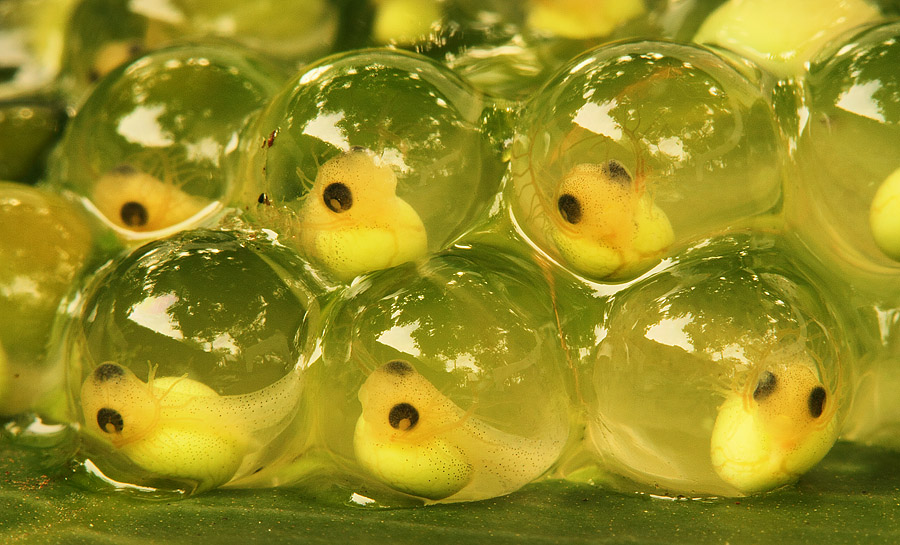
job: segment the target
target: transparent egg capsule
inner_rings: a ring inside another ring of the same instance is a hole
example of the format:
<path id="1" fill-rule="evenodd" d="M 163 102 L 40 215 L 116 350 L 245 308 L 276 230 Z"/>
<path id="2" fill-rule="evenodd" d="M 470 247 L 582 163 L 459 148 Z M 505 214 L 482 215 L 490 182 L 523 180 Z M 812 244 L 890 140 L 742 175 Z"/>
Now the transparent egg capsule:
<path id="1" fill-rule="evenodd" d="M 755 0 L 751 2 L 740 0 L 728 0 L 722 4 L 705 19 L 693 39 L 698 43 L 717 46 L 751 60 L 780 79 L 796 78 L 804 75 L 810 62 L 820 51 L 862 25 L 884 19 L 879 9 L 867 0 Z"/>
<path id="2" fill-rule="evenodd" d="M 30 96 L 7 100 L 0 100 L 0 180 L 28 183 L 35 183 L 45 175 L 46 161 L 47 157 L 60 138 L 67 118 L 64 105 L 58 99 L 39 96 Z"/>
<path id="3" fill-rule="evenodd" d="M 277 72 L 250 56 L 245 50 L 225 45 L 215 47 L 185 46 L 153 52 L 110 74 L 102 81 L 70 122 L 51 168 L 51 181 L 62 190 L 73 194 L 111 230 L 126 242 L 158 238 L 207 221 L 228 202 L 232 189 L 239 133 L 249 119 L 273 94 L 279 80 Z"/>
<path id="4" fill-rule="evenodd" d="M 501 162 L 498 149 L 493 150 L 480 130 L 480 119 L 488 107 L 479 95 L 448 70 L 414 54 L 388 50 L 368 50 L 325 58 L 299 75 L 269 104 L 244 139 L 245 156 L 241 170 L 245 183 L 236 203 L 256 225 L 271 229 L 337 279 L 347 281 L 365 272 L 386 268 L 422 257 L 426 252 L 446 247 L 484 214 L 498 190 Z"/>
<path id="5" fill-rule="evenodd" d="M 809 95 L 808 120 L 800 137 L 787 201 L 788 220 L 792 229 L 829 269 L 882 306 L 900 307 L 900 206 L 900 95 L 900 42 L 900 24 L 896 22 L 875 27 L 858 35 L 832 56 L 812 65 L 808 81 Z"/>
<path id="6" fill-rule="evenodd" d="M 254 50 L 258 54 L 294 69 L 330 51 L 337 29 L 336 9 L 325 0 L 240 1 L 176 0 L 164 3 L 152 2 L 122 2 L 118 0 L 81 0 L 74 8 L 66 29 L 66 48 L 63 59 L 62 85 L 73 103 L 80 103 L 98 81 L 114 69 L 152 51 L 187 41 L 220 39 L 223 44 L 226 40 Z"/>
<path id="7" fill-rule="evenodd" d="M 632 279 L 657 263 L 674 245 L 708 233 L 739 225 L 776 209 L 781 199 L 780 143 L 770 109 L 754 81 L 710 51 L 689 45 L 642 41 L 600 47 L 575 59 L 523 106 L 513 145 L 511 197 L 512 214 L 521 231 L 537 248 L 577 274 L 596 281 L 614 282 Z"/>
<path id="8" fill-rule="evenodd" d="M 52 84 L 60 69 L 60 59 L 64 46 L 63 34 L 66 20 L 76 0 L 10 0 L 0 3 L 0 76 L 0 99 L 30 94 L 47 88 Z"/>
<path id="9" fill-rule="evenodd" d="M 740 234 L 704 240 L 678 255 L 670 266 L 609 298 L 602 337 L 586 358 L 594 366 L 590 384 L 595 398 L 589 409 L 587 444 L 599 457 L 603 467 L 636 483 L 637 489 L 654 494 L 700 496 L 738 496 L 772 489 L 794 481 L 826 455 L 837 436 L 848 404 L 849 369 L 843 337 L 843 322 L 829 301 L 822 298 L 813 279 L 786 257 L 782 242 L 769 236 Z"/>
<path id="10" fill-rule="evenodd" d="M 306 398 L 313 421 L 318 422 L 316 438 L 347 471 L 356 471 L 399 492 L 431 503 L 478 500 L 511 493 L 545 473 L 560 455 L 569 433 L 567 369 L 554 322 L 546 281 L 533 264 L 484 246 L 478 250 L 454 250 L 438 255 L 417 267 L 410 264 L 364 277 L 347 291 L 328 320 L 322 360 L 310 367 Z"/>
<path id="11" fill-rule="evenodd" d="M 303 389 L 304 371 L 320 332 L 317 287 L 295 254 L 264 239 L 223 231 L 194 230 L 150 243 L 112 263 L 85 289 L 66 335 L 70 401 L 85 438 L 84 465 L 116 486 L 146 490 L 193 492 L 212 488 L 261 469 L 278 455 L 280 446 L 297 430 L 292 425 Z"/>
<path id="12" fill-rule="evenodd" d="M 85 270 L 93 260 L 95 238 L 88 219 L 77 206 L 46 190 L 9 182 L 0 182 L 0 342 L 7 355 L 0 382 L 6 382 L 7 387 L 0 395 L 0 416 L 9 416 L 36 408 L 36 404 L 59 404 L 62 391 L 62 371 L 50 355 L 54 342 L 54 324 L 63 301 L 80 280 Z"/>

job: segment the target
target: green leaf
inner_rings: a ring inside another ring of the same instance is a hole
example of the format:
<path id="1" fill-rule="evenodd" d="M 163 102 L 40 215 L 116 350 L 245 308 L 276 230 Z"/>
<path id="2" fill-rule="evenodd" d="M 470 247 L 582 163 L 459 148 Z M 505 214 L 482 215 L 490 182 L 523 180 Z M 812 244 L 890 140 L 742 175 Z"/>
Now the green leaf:
<path id="1" fill-rule="evenodd" d="M 475 503 L 392 509 L 352 507 L 346 490 L 326 485 L 312 489 L 219 490 L 178 501 L 152 501 L 118 493 L 93 493 L 77 485 L 65 461 L 69 447 L 49 445 L 39 449 L 23 447 L 4 437 L 0 443 L 0 543 L 129 544 L 212 543 L 245 545 L 291 543 L 465 543 L 488 540 L 492 543 L 775 543 L 900 543 L 900 452 L 840 442 L 823 462 L 796 485 L 757 497 L 722 499 L 665 499 L 615 492 L 593 487 L 562 482 L 537 483 L 507 497 Z"/>

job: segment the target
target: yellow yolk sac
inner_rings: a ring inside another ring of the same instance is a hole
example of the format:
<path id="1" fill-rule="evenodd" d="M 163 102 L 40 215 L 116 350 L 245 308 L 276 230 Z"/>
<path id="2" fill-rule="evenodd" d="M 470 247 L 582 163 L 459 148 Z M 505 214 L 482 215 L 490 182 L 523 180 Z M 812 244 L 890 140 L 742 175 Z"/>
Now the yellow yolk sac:
<path id="1" fill-rule="evenodd" d="M 143 382 L 128 369 L 114 363 L 104 363 L 96 368 L 85 381 L 81 389 L 81 401 L 86 431 L 92 436 L 106 442 L 136 465 L 159 476 L 195 480 L 200 491 L 224 484 L 238 473 L 248 454 L 282 430 L 289 421 L 299 400 L 302 381 L 292 373 L 268 387 L 247 394 L 223 396 L 202 383 L 183 377 L 154 378 L 152 372 L 148 382 Z"/>
<path id="2" fill-rule="evenodd" d="M 424 225 L 415 210 L 405 201 L 396 195 L 397 178 L 390 167 L 379 163 L 370 151 L 363 149 L 353 149 L 330 160 L 320 167 L 314 185 L 302 204 L 299 212 L 300 228 L 300 245 L 305 252 L 319 261 L 337 278 L 346 281 L 366 272 L 387 268 L 417 259 L 425 254 L 427 249 L 427 236 Z"/>
<path id="3" fill-rule="evenodd" d="M 395 359 L 374 371 L 359 390 L 359 399 L 363 408 L 355 429 L 354 448 L 358 462 L 375 477 L 398 490 L 433 501 L 468 501 L 494 497 L 512 492 L 533 480 L 549 468 L 558 455 L 559 445 L 503 432 L 481 421 L 449 400 L 407 362 Z"/>
<path id="4" fill-rule="evenodd" d="M 187 221 L 215 204 L 195 196 L 189 195 L 174 185 L 166 183 L 151 175 L 140 171 L 128 165 L 123 165 L 101 176 L 94 187 L 90 199 L 96 209 L 116 232 L 128 238 L 153 238 L 167 234 L 167 230 Z"/>
<path id="5" fill-rule="evenodd" d="M 765 370 L 741 392 L 732 393 L 719 408 L 711 439 L 711 455 L 714 469 L 722 479 L 747 494 L 769 490 L 794 481 L 822 459 L 830 449 L 837 437 L 834 409 L 830 394 L 811 367 L 803 363 L 785 363 Z"/>
<path id="6" fill-rule="evenodd" d="M 896 261 L 900 261 L 900 169 L 897 169 L 886 178 L 877 191 L 871 204 L 869 220 L 872 234 L 877 245 L 887 256 Z"/>
<path id="7" fill-rule="evenodd" d="M 646 9 L 643 0 L 606 0 L 602 2 L 591 0 L 531 0 L 528 22 L 532 28 L 566 38 L 583 39 L 607 35 L 620 25 L 643 14 Z"/>
<path id="8" fill-rule="evenodd" d="M 578 272 L 597 279 L 612 280 L 628 276 L 646 266 L 672 244 L 675 236 L 666 214 L 652 202 L 650 195 L 637 189 L 634 179 L 620 162 L 613 160 L 603 164 L 579 164 L 562 179 L 557 198 L 557 211 L 559 216 L 554 223 L 553 239 L 564 260 Z"/>
<path id="9" fill-rule="evenodd" d="M 726 48 L 752 60 L 769 71 L 783 78 L 799 75 L 805 70 L 805 64 L 831 40 L 855 27 L 879 19 L 878 9 L 863 0 L 729 0 L 716 9 L 705 21 L 694 38 L 695 43 L 711 44 Z"/>

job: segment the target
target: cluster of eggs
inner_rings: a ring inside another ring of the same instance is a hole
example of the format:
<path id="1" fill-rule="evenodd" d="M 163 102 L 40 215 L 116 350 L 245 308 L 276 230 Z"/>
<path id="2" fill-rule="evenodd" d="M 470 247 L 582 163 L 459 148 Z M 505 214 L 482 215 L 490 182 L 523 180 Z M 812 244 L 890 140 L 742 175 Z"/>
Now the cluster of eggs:
<path id="1" fill-rule="evenodd" d="M 725 2 L 697 29 L 695 42 L 654 39 L 609 41 L 609 33 L 671 19 L 678 10 L 664 3 L 649 12 L 642 1 L 609 1 L 606 11 L 576 0 L 479 7 L 482 14 L 526 9 L 513 31 L 478 28 L 469 2 L 376 1 L 372 35 L 395 45 L 336 53 L 286 75 L 284 57 L 321 54 L 317 40 L 281 40 L 294 34 L 259 3 L 246 14 L 230 4 L 186 2 L 181 11 L 128 12 L 142 38 L 95 36 L 82 20 L 103 11 L 104 2 L 84 0 L 73 13 L 83 49 L 58 81 L 80 99 L 40 186 L 0 183 L 0 414 L 72 423 L 81 466 L 111 486 L 151 492 L 295 484 L 329 473 L 376 502 L 478 500 L 507 494 L 541 477 L 565 478 L 660 494 L 731 497 L 769 490 L 793 481 L 820 460 L 838 437 L 899 445 L 900 404 L 890 390 L 900 381 L 900 74 L 900 23 L 863 1 L 835 1 L 790 37 L 770 38 L 768 3 Z M 239 35 L 285 46 L 268 57 L 239 43 L 204 41 L 152 49 L 171 33 L 222 26 L 225 11 L 233 24 L 263 18 L 271 35 Z M 453 46 L 433 38 L 416 53 L 400 49 L 423 19 L 430 34 L 443 9 L 454 9 L 480 43 Z M 294 3 L 323 37 L 337 31 L 331 3 Z M 810 1 L 779 3 L 790 25 Z M 563 62 L 557 57 L 597 35 L 597 45 Z"/>

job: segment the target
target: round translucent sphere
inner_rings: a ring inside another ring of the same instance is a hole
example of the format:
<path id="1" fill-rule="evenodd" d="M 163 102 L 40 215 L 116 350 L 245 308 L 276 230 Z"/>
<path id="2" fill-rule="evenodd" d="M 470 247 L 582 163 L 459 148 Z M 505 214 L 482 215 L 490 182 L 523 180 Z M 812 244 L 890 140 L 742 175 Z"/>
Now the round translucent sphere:
<path id="1" fill-rule="evenodd" d="M 313 420 L 318 421 L 316 443 L 325 446 L 348 471 L 359 471 L 396 491 L 431 502 L 450 502 L 484 499 L 510 493 L 541 476 L 558 458 L 569 434 L 569 375 L 560 343 L 546 281 L 535 265 L 483 245 L 480 249 L 456 250 L 438 255 L 417 267 L 409 265 L 373 274 L 349 288 L 328 320 L 322 360 L 310 368 L 306 397 Z"/>
<path id="2" fill-rule="evenodd" d="M 85 289 L 66 335 L 69 389 L 74 415 L 86 436 L 86 460 L 114 482 L 136 484 L 162 490 L 204 490 L 260 470 L 278 454 L 278 446 L 289 436 L 302 389 L 303 372 L 320 332 L 316 286 L 305 277 L 304 265 L 292 252 L 265 239 L 222 231 L 195 230 L 150 243 L 108 265 Z"/>
<path id="3" fill-rule="evenodd" d="M 900 220 L 900 154 L 900 74 L 896 68 L 900 63 L 900 25 L 896 22 L 875 27 L 858 35 L 831 57 L 812 65 L 808 81 L 809 103 L 808 120 L 799 141 L 787 208 L 790 227 L 820 258 L 828 267 L 845 279 L 853 280 L 862 291 L 877 291 L 876 298 L 895 306 L 900 303 Z"/>
<path id="4" fill-rule="evenodd" d="M 92 257 L 94 249 L 94 236 L 87 217 L 73 204 L 46 190 L 14 183 L 0 182 L 0 344 L 6 349 L 6 364 L 0 371 L 4 376 L 0 381 L 8 384 L 6 393 L 0 392 L 0 415 L 13 415 L 30 409 L 49 392 L 61 391 L 62 371 L 47 357 L 55 341 L 52 332 L 61 302 L 76 285 Z"/>
<path id="5" fill-rule="evenodd" d="M 479 122 L 489 107 L 484 99 L 448 70 L 415 54 L 386 50 L 369 50 L 325 58 L 299 75 L 268 105 L 245 138 L 242 173 L 245 183 L 236 203 L 253 223 L 272 230 L 335 277 L 346 281 L 360 274 L 413 260 L 443 247 L 467 231 L 484 214 L 498 188 L 502 166 L 499 150 L 491 148 Z"/>
<path id="6" fill-rule="evenodd" d="M 572 271 L 595 281 L 625 281 L 651 268 L 673 245 L 735 225 L 776 209 L 781 199 L 780 142 L 769 106 L 756 83 L 726 61 L 707 50 L 695 46 L 643 41 L 601 47 L 576 58 L 522 107 L 512 151 L 511 207 L 516 224 L 535 246 Z"/>
<path id="7" fill-rule="evenodd" d="M 73 9 L 66 26 L 66 46 L 63 56 L 62 86 L 73 102 L 79 103 L 99 80 L 116 68 L 152 51 L 188 41 L 219 40 L 218 44 L 229 47 L 225 40 L 252 49 L 261 55 L 294 68 L 321 56 L 331 49 L 337 29 L 336 9 L 326 0 L 266 0 L 250 2 L 239 0 L 173 0 L 169 2 L 124 2 L 117 0 L 81 0 Z"/>
<path id="8" fill-rule="evenodd" d="M 640 490 L 656 494 L 736 496 L 769 490 L 796 480 L 827 453 L 837 436 L 850 399 L 850 372 L 840 316 L 820 295 L 813 280 L 787 258 L 781 241 L 762 235 L 735 235 L 705 240 L 678 255 L 670 266 L 610 297 L 605 310 L 605 326 L 585 361 L 593 365 L 587 445 L 597 453 L 604 467 L 637 483 Z"/>
<path id="9" fill-rule="evenodd" d="M 278 75 L 243 50 L 229 46 L 185 46 L 153 52 L 110 74 L 94 91 L 69 124 L 51 169 L 51 181 L 61 189 L 77 196 L 108 227 L 124 240 L 144 240 L 163 236 L 209 219 L 227 203 L 231 194 L 239 131 L 276 90 Z"/>

